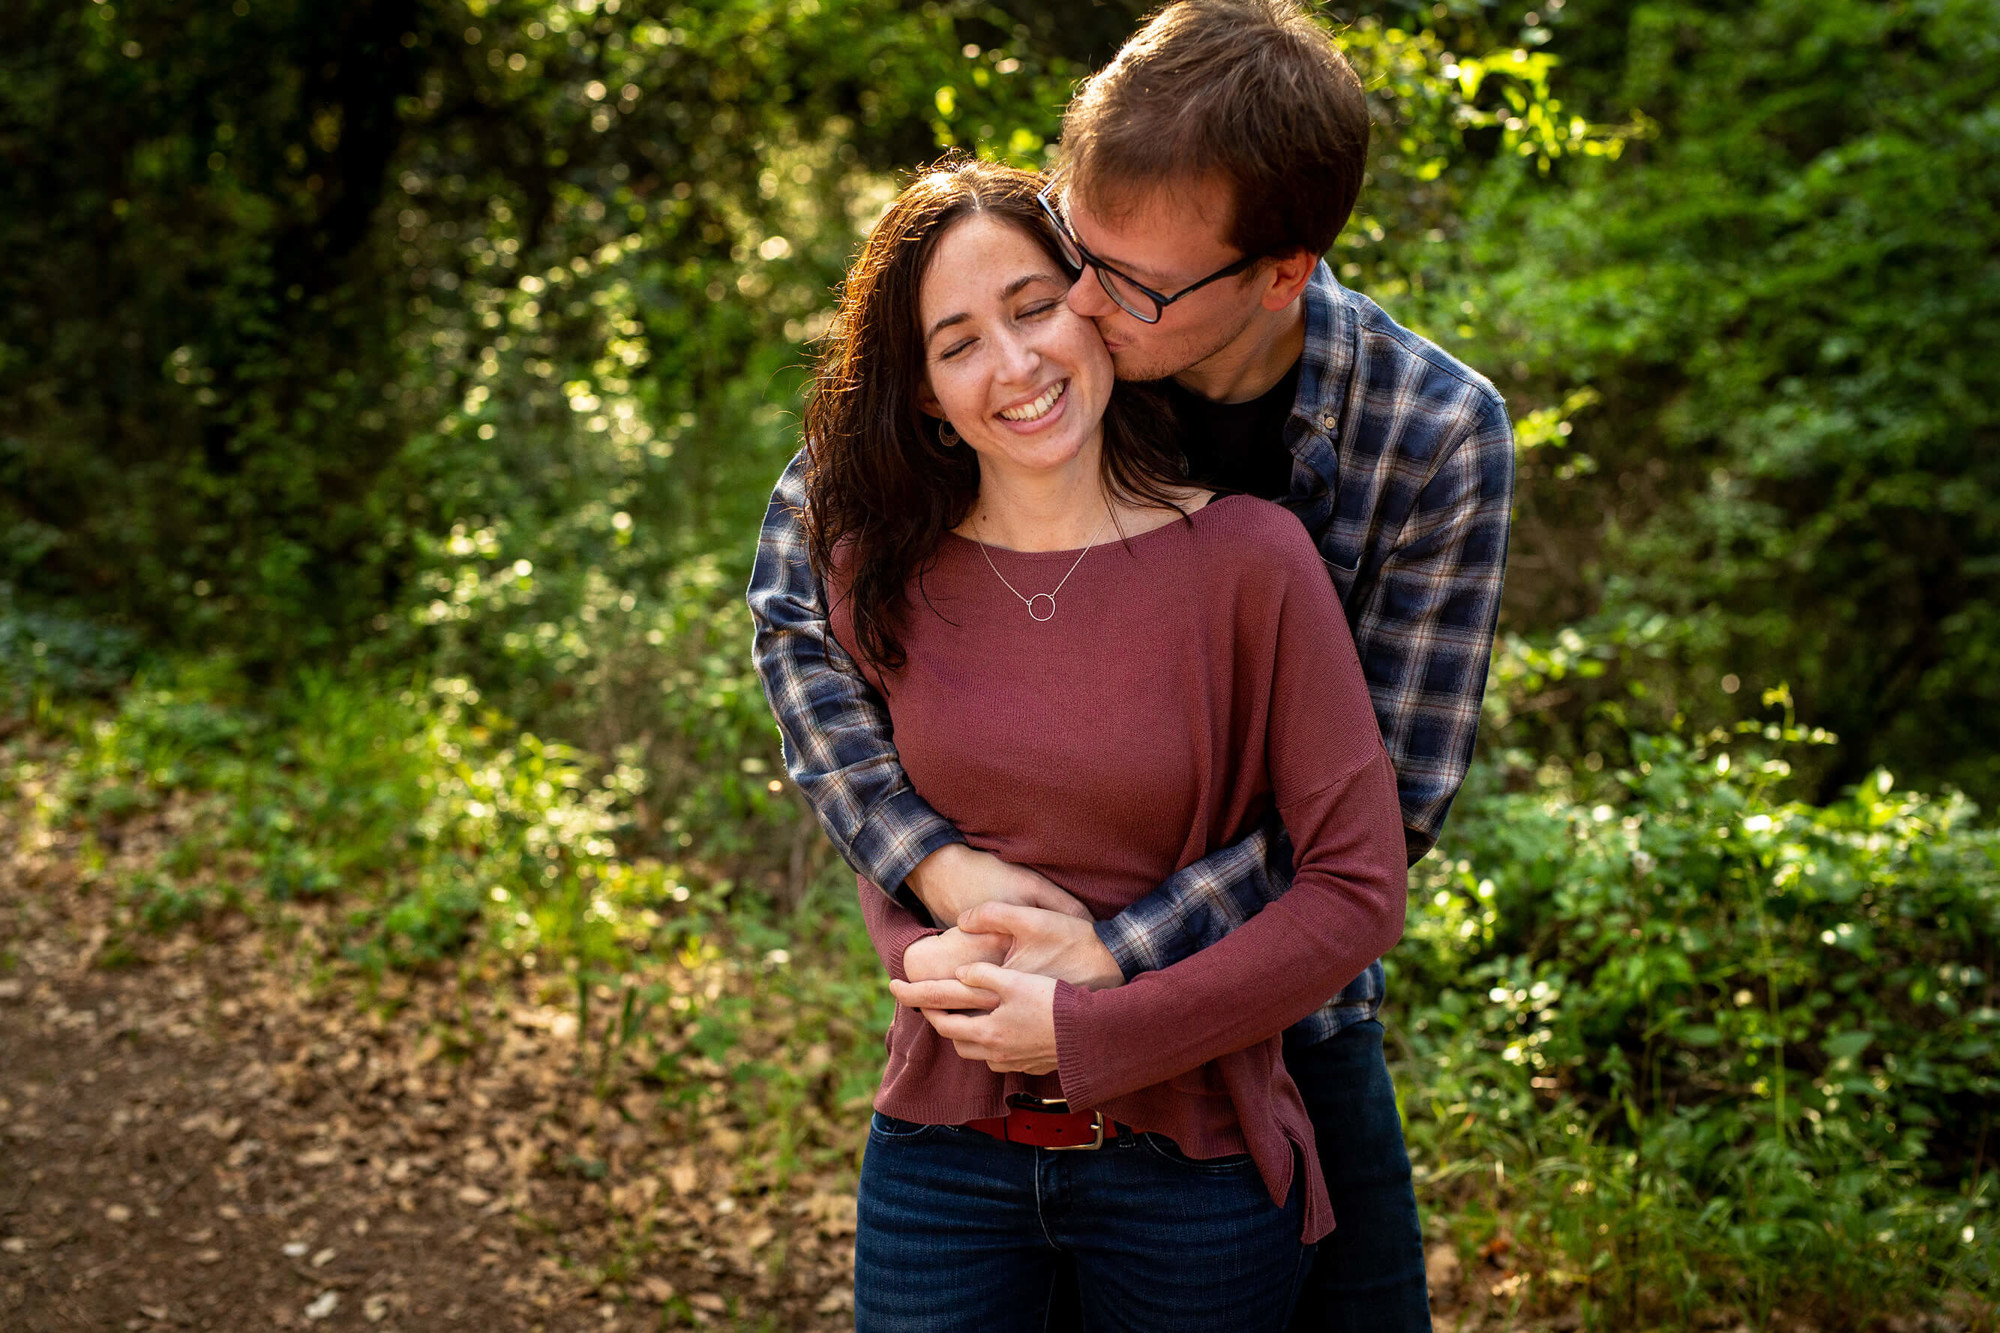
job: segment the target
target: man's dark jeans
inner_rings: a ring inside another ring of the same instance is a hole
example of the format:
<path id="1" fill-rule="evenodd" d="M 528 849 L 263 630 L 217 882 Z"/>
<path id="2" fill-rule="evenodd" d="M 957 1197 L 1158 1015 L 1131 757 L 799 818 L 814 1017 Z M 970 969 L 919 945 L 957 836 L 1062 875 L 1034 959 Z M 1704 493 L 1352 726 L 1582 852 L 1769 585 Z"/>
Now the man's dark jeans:
<path id="1" fill-rule="evenodd" d="M 1311 1046 L 1300 1046 L 1287 1034 L 1283 1057 L 1313 1121 L 1323 1171 L 1333 1206 L 1337 1229 L 1321 1242 L 1289 1327 L 1291 1333 L 1429 1333 L 1431 1326 L 1422 1239 L 1407 1151 L 1383 1051 L 1383 1026 L 1376 1020 L 1353 1025 Z"/>

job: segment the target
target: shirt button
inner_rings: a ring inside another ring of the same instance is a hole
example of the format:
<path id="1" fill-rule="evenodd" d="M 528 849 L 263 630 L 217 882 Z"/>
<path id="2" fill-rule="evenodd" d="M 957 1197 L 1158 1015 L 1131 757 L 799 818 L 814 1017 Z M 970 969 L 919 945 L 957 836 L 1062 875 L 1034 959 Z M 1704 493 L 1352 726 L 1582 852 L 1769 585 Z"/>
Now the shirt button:
<path id="1" fill-rule="evenodd" d="M 1329 410 L 1322 413 L 1320 417 L 1320 425 L 1331 433 L 1338 425 L 1338 416 L 1336 412 Z"/>

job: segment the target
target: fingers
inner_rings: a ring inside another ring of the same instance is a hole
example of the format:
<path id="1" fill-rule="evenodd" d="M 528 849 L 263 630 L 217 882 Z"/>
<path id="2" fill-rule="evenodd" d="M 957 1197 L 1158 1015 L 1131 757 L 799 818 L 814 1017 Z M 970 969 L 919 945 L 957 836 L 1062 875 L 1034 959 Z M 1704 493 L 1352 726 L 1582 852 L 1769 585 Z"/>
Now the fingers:
<path id="1" fill-rule="evenodd" d="M 999 1053 L 995 1040 L 995 1025 L 985 1013 L 963 1014 L 937 1010 L 924 1010 L 924 1016 L 939 1035 L 954 1042 L 962 1056 L 969 1059 L 984 1060 L 996 1058 Z"/>
<path id="2" fill-rule="evenodd" d="M 907 982 L 891 979 L 890 992 L 897 1003 L 910 1008 L 925 1010 L 954 1010 L 961 1009 L 990 1010 L 1001 1002 L 1000 995 L 991 990 L 974 988 L 954 979 L 941 979 Z"/>
<path id="3" fill-rule="evenodd" d="M 1054 919 L 1061 915 L 1048 908 L 1028 906 L 993 900 L 977 905 L 961 918 L 960 929 L 968 933 L 1005 934 L 1020 937 L 1042 935 L 1060 923 Z"/>
<path id="4" fill-rule="evenodd" d="M 1016 989 L 1023 974 L 986 962 L 975 962 L 964 965 L 957 970 L 957 980 L 965 986 L 990 995 L 990 1002 L 982 1007 L 991 1008 L 1002 998 L 1011 995 Z"/>

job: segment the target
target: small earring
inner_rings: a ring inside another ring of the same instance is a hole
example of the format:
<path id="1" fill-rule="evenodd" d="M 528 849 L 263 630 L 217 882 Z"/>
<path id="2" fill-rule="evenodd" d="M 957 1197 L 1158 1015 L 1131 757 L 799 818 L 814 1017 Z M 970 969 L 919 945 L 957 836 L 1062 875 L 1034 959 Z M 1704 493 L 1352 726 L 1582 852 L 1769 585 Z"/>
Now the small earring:
<path id="1" fill-rule="evenodd" d="M 953 427 L 949 421 L 939 421 L 938 434 L 940 443 L 946 447 L 952 447 L 963 443 L 962 439 Z"/>

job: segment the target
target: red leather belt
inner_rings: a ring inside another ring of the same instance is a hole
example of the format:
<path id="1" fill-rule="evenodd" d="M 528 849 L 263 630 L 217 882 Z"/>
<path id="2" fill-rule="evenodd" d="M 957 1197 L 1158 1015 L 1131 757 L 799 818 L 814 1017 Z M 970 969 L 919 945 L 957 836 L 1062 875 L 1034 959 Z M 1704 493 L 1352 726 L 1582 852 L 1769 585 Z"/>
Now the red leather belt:
<path id="1" fill-rule="evenodd" d="M 1006 1116 L 984 1118 L 966 1122 L 964 1127 L 982 1132 L 1002 1141 L 1058 1150 L 1089 1150 L 1101 1147 L 1105 1140 L 1106 1121 L 1098 1111 L 1068 1111 L 1066 1102 L 1030 1098 L 1017 1094 L 1010 1102 L 1009 1112 Z M 1116 1132 L 1118 1122 L 1110 1122 Z"/>

